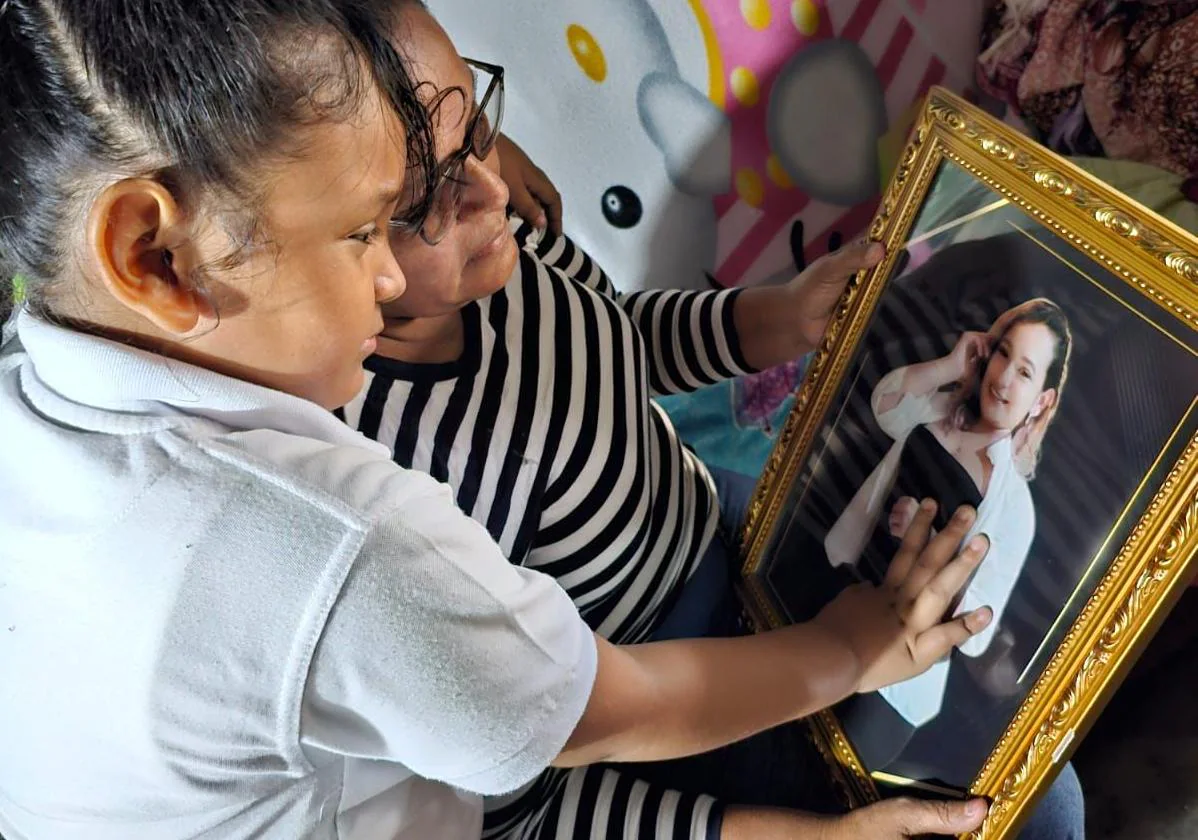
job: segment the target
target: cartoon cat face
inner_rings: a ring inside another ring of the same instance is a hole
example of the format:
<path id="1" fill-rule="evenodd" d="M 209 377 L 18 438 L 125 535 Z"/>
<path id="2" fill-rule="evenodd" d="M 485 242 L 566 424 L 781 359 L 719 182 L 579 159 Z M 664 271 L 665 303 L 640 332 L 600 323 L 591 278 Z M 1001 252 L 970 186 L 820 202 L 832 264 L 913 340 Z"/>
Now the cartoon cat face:
<path id="1" fill-rule="evenodd" d="M 563 197 L 566 230 L 626 289 L 657 287 L 704 287 L 715 260 L 715 217 L 711 196 L 727 189 L 730 178 L 727 132 L 723 114 L 698 91 L 680 79 L 666 34 L 647 2 L 631 0 L 598 4 L 573 0 L 495 0 L 481 5 L 474 0 L 432 0 L 429 7 L 446 27 L 461 54 L 505 65 L 508 99 L 503 128 L 553 180 Z"/>

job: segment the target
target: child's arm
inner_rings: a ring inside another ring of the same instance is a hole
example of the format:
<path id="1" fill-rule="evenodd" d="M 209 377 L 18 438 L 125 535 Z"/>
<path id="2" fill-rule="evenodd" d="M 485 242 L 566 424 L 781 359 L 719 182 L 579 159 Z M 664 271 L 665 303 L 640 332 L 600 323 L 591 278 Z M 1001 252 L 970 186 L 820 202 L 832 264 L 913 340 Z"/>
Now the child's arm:
<path id="1" fill-rule="evenodd" d="M 598 638 L 598 673 L 584 714 L 555 764 L 571 767 L 601 761 L 648 761 L 672 758 L 706 751 L 822 709 L 855 692 L 869 691 L 916 676 L 987 625 L 990 612 L 984 608 L 947 623 L 940 623 L 953 599 L 982 559 L 984 548 L 973 544 L 953 560 L 974 516 L 956 517 L 938 537 L 927 540 L 935 507 L 921 508 L 881 587 L 863 584 L 847 589 L 811 622 L 749 637 L 676 641 L 618 647 Z"/>

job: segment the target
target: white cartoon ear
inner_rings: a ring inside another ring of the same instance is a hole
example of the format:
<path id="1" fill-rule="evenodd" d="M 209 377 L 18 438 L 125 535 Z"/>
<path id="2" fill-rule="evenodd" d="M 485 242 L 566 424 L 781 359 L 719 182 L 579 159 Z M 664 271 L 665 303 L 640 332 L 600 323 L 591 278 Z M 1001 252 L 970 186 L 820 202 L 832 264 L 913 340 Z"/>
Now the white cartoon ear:
<path id="1" fill-rule="evenodd" d="M 771 148 L 793 183 L 814 199 L 838 206 L 851 206 L 877 193 L 880 189 L 877 141 L 886 129 L 887 119 L 884 92 L 871 61 L 857 43 L 841 39 L 829 39 L 804 48 L 783 66 L 771 90 L 767 114 L 767 132 Z"/>
<path id="2" fill-rule="evenodd" d="M 643 129 L 663 154 L 667 173 L 678 190 L 693 195 L 715 195 L 727 192 L 731 187 L 731 129 L 728 117 L 705 96 L 678 76 L 660 72 L 647 75 L 640 84 L 637 96 L 638 112 Z"/>

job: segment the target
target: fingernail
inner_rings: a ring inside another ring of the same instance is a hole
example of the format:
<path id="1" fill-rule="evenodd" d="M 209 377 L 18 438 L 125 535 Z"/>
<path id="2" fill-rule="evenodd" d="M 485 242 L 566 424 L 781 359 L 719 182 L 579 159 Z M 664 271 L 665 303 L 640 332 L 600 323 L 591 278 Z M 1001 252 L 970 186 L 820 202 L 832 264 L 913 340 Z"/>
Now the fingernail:
<path id="1" fill-rule="evenodd" d="M 975 620 L 972 623 L 979 631 L 989 625 L 993 618 L 993 612 L 991 608 L 987 607 L 983 607 L 975 611 L 973 615 Z"/>
<path id="2" fill-rule="evenodd" d="M 930 499 L 924 499 L 920 505 L 921 510 L 927 512 L 931 512 L 935 510 L 936 504 L 934 500 Z"/>
<path id="3" fill-rule="evenodd" d="M 964 507 L 957 510 L 955 517 L 956 521 L 960 523 L 964 523 L 972 520 L 973 512 L 971 508 Z"/>
<path id="4" fill-rule="evenodd" d="M 979 817 L 984 816 L 987 810 L 987 805 L 984 800 L 976 799 L 966 804 L 966 814 L 968 818 L 975 819 Z"/>
<path id="5" fill-rule="evenodd" d="M 885 247 L 880 243 L 876 242 L 870 245 L 866 253 L 869 258 L 880 259 L 885 255 Z"/>
<path id="6" fill-rule="evenodd" d="M 988 550 L 989 544 L 988 538 L 983 535 L 977 535 L 970 540 L 970 549 L 977 552 L 984 552 Z"/>

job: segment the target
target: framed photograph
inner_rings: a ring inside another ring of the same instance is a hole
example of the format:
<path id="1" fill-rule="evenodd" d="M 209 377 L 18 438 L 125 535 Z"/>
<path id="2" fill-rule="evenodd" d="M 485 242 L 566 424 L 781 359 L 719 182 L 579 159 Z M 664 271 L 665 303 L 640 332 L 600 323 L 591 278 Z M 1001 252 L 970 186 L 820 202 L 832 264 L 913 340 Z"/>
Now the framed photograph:
<path id="1" fill-rule="evenodd" d="M 806 620 L 854 580 L 880 581 L 921 498 L 935 498 L 943 518 L 964 503 L 977 507 L 976 532 L 990 537 L 990 551 L 960 597 L 959 612 L 989 604 L 995 617 L 984 631 L 916 680 L 850 699 L 812 719 L 814 737 L 853 807 L 897 793 L 939 796 L 982 795 L 994 804 L 976 838 L 1011 838 L 1198 567 L 1193 561 L 1198 544 L 1198 240 L 944 90 L 930 93 L 868 235 L 888 248 L 884 263 L 850 283 L 758 486 L 743 534 L 744 592 L 748 609 L 760 627 Z"/>

